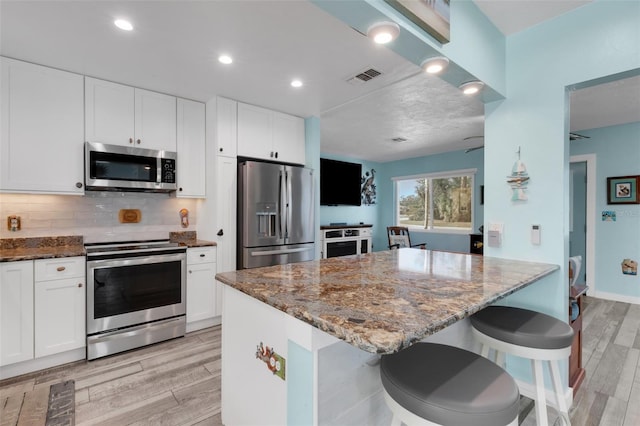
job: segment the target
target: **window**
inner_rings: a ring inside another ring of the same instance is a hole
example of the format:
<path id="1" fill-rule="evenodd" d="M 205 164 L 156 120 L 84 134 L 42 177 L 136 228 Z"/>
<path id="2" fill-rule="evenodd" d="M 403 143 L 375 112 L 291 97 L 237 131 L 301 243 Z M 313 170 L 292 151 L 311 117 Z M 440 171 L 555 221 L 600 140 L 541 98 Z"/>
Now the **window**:
<path id="1" fill-rule="evenodd" d="M 417 229 L 449 231 L 462 231 L 467 232 L 473 229 L 473 193 L 475 169 L 443 173 L 427 174 L 393 178 L 395 186 L 396 225 Z"/>

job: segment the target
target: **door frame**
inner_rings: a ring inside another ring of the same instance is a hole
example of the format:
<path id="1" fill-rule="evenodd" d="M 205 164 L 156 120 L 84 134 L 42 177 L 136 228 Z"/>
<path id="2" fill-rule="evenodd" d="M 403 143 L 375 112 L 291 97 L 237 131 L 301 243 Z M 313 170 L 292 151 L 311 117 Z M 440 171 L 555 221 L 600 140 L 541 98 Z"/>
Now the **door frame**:
<path id="1" fill-rule="evenodd" d="M 585 239 L 586 243 L 586 258 L 584 263 L 586 266 L 586 283 L 589 287 L 589 291 L 593 294 L 596 294 L 596 262 L 595 239 L 596 209 L 596 154 L 585 154 L 570 156 L 570 163 L 586 162 L 587 169 L 586 172 L 587 179 L 586 188 L 586 235 Z"/>

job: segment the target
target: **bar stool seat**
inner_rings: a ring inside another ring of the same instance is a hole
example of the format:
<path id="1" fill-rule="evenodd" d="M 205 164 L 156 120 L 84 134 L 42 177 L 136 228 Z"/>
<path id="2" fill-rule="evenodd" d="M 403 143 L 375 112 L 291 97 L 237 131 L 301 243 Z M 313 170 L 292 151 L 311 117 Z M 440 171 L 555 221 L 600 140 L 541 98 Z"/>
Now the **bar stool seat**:
<path id="1" fill-rule="evenodd" d="M 490 306 L 471 316 L 470 320 L 474 335 L 483 346 L 481 352 L 483 356 L 488 357 L 490 349 L 494 349 L 497 364 L 504 368 L 504 354 L 507 353 L 531 360 L 534 382 L 536 387 L 535 402 L 537 424 L 547 426 L 548 422 L 546 408 L 546 398 L 542 362 L 548 362 L 554 390 L 557 407 L 566 425 L 570 425 L 567 405 L 562 390 L 558 361 L 569 357 L 574 334 L 573 330 L 569 324 L 548 315 L 533 311 L 519 308 L 500 306 Z"/>
<path id="2" fill-rule="evenodd" d="M 450 346 L 430 343 L 418 343 L 397 353 L 383 356 L 380 365 L 380 371 L 386 403 L 394 414 L 393 424 L 398 425 L 402 422 L 409 425 L 419 424 L 428 425 L 484 426 L 517 425 L 519 406 L 519 391 L 513 378 L 500 367 L 486 359 L 472 352 Z"/>

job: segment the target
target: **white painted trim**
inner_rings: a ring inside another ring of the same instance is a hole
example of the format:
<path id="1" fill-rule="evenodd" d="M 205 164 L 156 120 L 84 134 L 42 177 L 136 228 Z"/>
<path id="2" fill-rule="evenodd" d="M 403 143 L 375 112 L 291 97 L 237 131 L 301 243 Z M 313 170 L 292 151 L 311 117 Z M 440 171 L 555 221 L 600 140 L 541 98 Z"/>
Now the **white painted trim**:
<path id="1" fill-rule="evenodd" d="M 640 297 L 628 296 L 615 293 L 601 292 L 588 290 L 588 296 L 592 296 L 597 298 L 620 302 L 636 304 L 640 305 Z"/>
<path id="2" fill-rule="evenodd" d="M 186 333 L 188 333 L 218 325 L 220 325 L 222 321 L 222 316 L 216 316 L 214 317 L 205 319 L 189 323 L 186 324 Z"/>
<path id="3" fill-rule="evenodd" d="M 86 347 L 80 348 L 60 353 L 34 359 L 8 365 L 0 367 L 0 379 L 4 379 L 33 372 L 60 365 L 81 360 L 86 360 Z"/>
<path id="4" fill-rule="evenodd" d="M 414 174 L 416 175 L 400 176 L 392 177 L 391 180 L 394 181 L 415 179 L 422 178 L 438 178 L 455 177 L 465 175 L 471 175 L 475 176 L 477 172 L 477 168 L 469 168 L 471 169 L 449 170 L 440 172 L 428 173 Z"/>
<path id="5" fill-rule="evenodd" d="M 589 292 L 596 292 L 597 284 L 595 279 L 596 275 L 596 265 L 597 261 L 595 247 L 596 204 L 596 154 L 587 154 L 583 155 L 570 156 L 570 163 L 587 162 L 587 178 L 586 201 L 586 222 L 587 226 L 586 245 L 586 283 L 590 288 Z"/>

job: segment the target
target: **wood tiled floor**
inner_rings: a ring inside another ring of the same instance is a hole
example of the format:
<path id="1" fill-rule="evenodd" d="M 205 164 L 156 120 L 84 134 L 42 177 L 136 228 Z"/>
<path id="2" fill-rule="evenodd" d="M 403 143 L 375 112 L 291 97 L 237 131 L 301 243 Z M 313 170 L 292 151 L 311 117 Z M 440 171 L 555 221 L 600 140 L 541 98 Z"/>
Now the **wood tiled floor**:
<path id="1" fill-rule="evenodd" d="M 21 406 L 39 406 L 37 399 L 51 384 L 66 380 L 75 380 L 76 392 L 76 425 L 220 425 L 220 353 L 221 330 L 219 326 L 187 335 L 182 338 L 90 362 L 79 362 L 0 382 L 0 426 L 16 425 Z M 640 425 L 640 306 L 587 298 L 583 322 L 583 360 L 586 370 L 586 378 L 575 399 L 571 413 L 572 425 L 577 426 Z M 37 414 L 22 417 L 18 425 L 43 425 Z M 535 425 L 535 409 L 522 422 L 526 426 Z M 555 417 L 552 412 L 550 418 L 551 423 Z"/>
<path id="2" fill-rule="evenodd" d="M 640 305 L 609 301 L 586 297 L 583 315 L 583 365 L 586 371 L 586 378 L 574 399 L 573 406 L 570 411 L 572 426 L 640 426 Z M 523 422 L 524 426 L 536 425 L 534 409 Z M 550 414 L 550 423 L 555 419 L 555 414 Z"/>
<path id="3" fill-rule="evenodd" d="M 52 384 L 65 380 L 75 380 L 76 425 L 221 425 L 220 406 L 221 329 L 217 327 L 189 334 L 185 337 L 90 362 L 82 361 L 0 382 L 0 426 L 16 425 L 23 396 L 25 402 L 35 398 L 35 393 L 41 393 Z M 19 422 L 20 426 L 45 424 L 38 418 L 23 412 Z"/>

